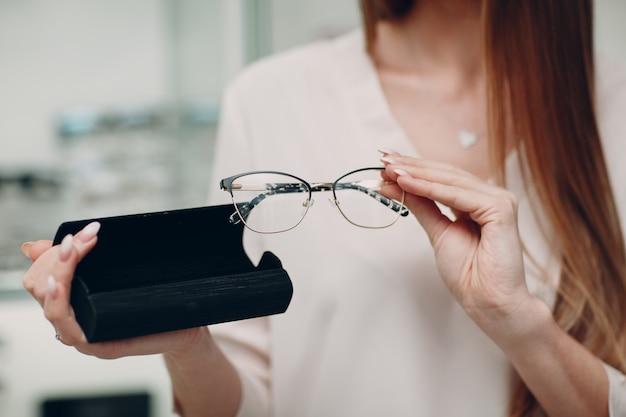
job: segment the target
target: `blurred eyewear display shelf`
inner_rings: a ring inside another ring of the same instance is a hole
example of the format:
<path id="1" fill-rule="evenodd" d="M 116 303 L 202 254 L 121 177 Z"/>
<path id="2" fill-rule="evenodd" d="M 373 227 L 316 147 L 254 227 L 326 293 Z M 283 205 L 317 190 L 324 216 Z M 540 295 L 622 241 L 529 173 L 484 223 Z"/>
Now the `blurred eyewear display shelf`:
<path id="1" fill-rule="evenodd" d="M 97 245 L 77 266 L 71 289 L 71 303 L 77 319 L 89 342 L 106 341 L 275 314 L 286 312 L 292 296 L 293 288 L 287 272 L 283 269 L 280 261 L 272 252 L 265 252 L 255 267 L 242 248 L 243 224 L 232 225 L 227 221 L 234 209 L 231 204 L 187 209 L 65 222 L 58 227 L 53 244 L 58 244 L 69 233 L 75 234 L 91 221 L 98 220 L 101 224 Z"/>

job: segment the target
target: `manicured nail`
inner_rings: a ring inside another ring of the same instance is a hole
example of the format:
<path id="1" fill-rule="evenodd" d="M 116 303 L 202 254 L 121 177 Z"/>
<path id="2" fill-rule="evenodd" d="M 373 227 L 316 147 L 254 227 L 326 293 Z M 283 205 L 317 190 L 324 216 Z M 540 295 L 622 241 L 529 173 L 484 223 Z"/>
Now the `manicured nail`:
<path id="1" fill-rule="evenodd" d="M 385 148 L 379 148 L 378 151 L 379 152 L 386 155 L 392 154 L 390 155 L 401 155 L 396 151 L 391 149 Z"/>
<path id="2" fill-rule="evenodd" d="M 409 174 L 405 171 L 401 169 L 394 169 L 394 172 L 399 176 L 408 176 Z"/>
<path id="3" fill-rule="evenodd" d="M 47 292 L 53 300 L 56 299 L 57 293 L 57 283 L 53 275 L 49 275 L 47 281 Z"/>
<path id="4" fill-rule="evenodd" d="M 30 257 L 30 248 L 33 243 L 34 242 L 26 242 L 21 245 L 21 250 L 23 254 L 27 257 Z"/>
<path id="5" fill-rule="evenodd" d="M 70 233 L 63 238 L 63 239 L 60 246 L 60 260 L 65 262 L 68 258 L 73 248 L 73 237 Z"/>
<path id="6" fill-rule="evenodd" d="M 91 222 L 80 231 L 76 236 L 79 240 L 83 242 L 87 242 L 93 238 L 95 236 L 96 236 L 99 231 L 101 226 L 99 222 Z"/>
<path id="7" fill-rule="evenodd" d="M 390 157 L 386 155 L 380 158 L 381 163 L 382 162 L 388 164 L 395 164 L 397 161 L 393 158 Z"/>

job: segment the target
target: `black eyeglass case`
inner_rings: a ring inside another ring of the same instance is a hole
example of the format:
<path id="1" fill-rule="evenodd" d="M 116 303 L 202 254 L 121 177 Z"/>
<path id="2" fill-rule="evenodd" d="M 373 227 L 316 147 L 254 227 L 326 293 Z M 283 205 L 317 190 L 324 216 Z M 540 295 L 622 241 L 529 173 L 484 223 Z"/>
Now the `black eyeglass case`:
<path id="1" fill-rule="evenodd" d="M 256 267 L 246 255 L 242 244 L 243 224 L 231 225 L 228 220 L 233 211 L 233 205 L 223 205 L 65 222 L 59 226 L 54 239 L 56 245 L 69 233 L 75 234 L 91 221 L 98 220 L 101 224 L 96 246 L 77 266 L 71 289 L 71 303 L 77 319 L 89 342 L 99 342 L 282 313 L 286 311 L 293 293 L 292 282 L 278 259 L 272 252 L 265 252 Z"/>

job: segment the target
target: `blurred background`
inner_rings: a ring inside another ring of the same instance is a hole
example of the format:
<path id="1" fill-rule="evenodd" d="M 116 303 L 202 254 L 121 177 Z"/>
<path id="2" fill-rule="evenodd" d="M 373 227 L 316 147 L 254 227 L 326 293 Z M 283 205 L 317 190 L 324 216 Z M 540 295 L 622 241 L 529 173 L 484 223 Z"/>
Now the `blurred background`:
<path id="1" fill-rule="evenodd" d="M 318 39 L 335 36 L 359 25 L 358 0 L 0 0 L 0 416 L 35 417 L 110 417 L 172 417 L 169 381 L 159 356 L 105 361 L 83 356 L 57 342 L 38 305 L 22 290 L 21 279 L 30 262 L 19 251 L 22 242 L 41 238 L 51 239 L 60 223 L 67 220 L 201 206 L 207 199 L 208 181 L 221 90 L 243 66 L 263 56 Z M 626 62 L 626 2 L 622 0 L 596 0 L 596 39 L 598 49 Z"/>

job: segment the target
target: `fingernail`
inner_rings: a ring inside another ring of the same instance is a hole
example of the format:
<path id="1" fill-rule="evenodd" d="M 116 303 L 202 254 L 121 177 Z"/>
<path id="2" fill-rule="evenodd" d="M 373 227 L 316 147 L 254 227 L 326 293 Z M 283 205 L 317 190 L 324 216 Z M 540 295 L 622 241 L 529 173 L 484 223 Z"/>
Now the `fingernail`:
<path id="1" fill-rule="evenodd" d="M 21 245 L 21 250 L 23 254 L 27 257 L 30 257 L 30 248 L 33 243 L 34 242 L 26 242 Z"/>
<path id="2" fill-rule="evenodd" d="M 63 261 L 67 260 L 72 250 L 73 246 L 73 237 L 71 234 L 67 234 L 63 239 L 60 246 L 60 260 Z"/>
<path id="3" fill-rule="evenodd" d="M 386 155 L 380 158 L 380 161 L 387 164 L 395 164 L 396 162 L 396 160 Z"/>
<path id="4" fill-rule="evenodd" d="M 401 169 L 394 169 L 394 173 L 395 173 L 399 176 L 408 176 L 409 174 L 405 171 Z"/>
<path id="5" fill-rule="evenodd" d="M 56 299 L 57 293 L 57 283 L 53 275 L 49 275 L 47 281 L 47 291 L 50 296 L 53 300 Z"/>
<path id="6" fill-rule="evenodd" d="M 386 155 L 390 154 L 393 155 L 400 155 L 397 151 L 387 148 L 379 148 L 378 151 L 379 152 Z"/>
<path id="7" fill-rule="evenodd" d="M 99 222 L 91 222 L 80 231 L 76 236 L 79 240 L 83 242 L 87 242 L 93 238 L 95 236 L 96 236 L 99 231 L 101 226 Z"/>

